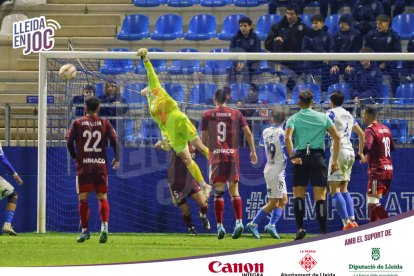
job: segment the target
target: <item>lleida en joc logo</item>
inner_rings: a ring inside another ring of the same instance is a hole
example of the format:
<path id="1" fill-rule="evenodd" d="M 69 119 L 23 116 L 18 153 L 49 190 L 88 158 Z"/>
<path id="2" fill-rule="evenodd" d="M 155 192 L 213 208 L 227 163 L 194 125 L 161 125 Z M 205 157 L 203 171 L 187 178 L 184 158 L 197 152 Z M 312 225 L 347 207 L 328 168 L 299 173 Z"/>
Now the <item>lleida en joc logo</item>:
<path id="1" fill-rule="evenodd" d="M 209 263 L 208 268 L 210 272 L 215 273 L 239 273 L 239 275 L 244 276 L 263 276 L 264 268 L 264 264 L 262 263 L 222 263 L 219 261 L 213 261 Z"/>
<path id="2" fill-rule="evenodd" d="M 50 50 L 54 47 L 54 35 L 56 30 L 61 28 L 60 24 L 56 21 L 51 19 L 47 19 L 43 16 L 39 16 L 41 17 L 31 18 L 26 20 L 15 22 L 13 24 L 13 49 L 24 48 L 23 54 L 27 55 L 31 53 L 37 53 L 41 51 L 45 51 Z"/>

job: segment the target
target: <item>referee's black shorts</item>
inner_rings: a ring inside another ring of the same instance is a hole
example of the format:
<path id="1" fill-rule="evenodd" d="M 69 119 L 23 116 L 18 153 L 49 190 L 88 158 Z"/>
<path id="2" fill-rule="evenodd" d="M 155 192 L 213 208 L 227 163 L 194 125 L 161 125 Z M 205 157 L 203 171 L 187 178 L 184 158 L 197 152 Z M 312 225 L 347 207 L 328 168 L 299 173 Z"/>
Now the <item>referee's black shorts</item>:
<path id="1" fill-rule="evenodd" d="M 323 150 L 311 150 L 309 155 L 306 155 L 306 151 L 297 151 L 296 156 L 302 159 L 302 165 L 293 165 L 293 186 L 307 186 L 310 181 L 312 187 L 327 187 L 327 176 L 328 170 L 326 162 L 325 153 Z"/>

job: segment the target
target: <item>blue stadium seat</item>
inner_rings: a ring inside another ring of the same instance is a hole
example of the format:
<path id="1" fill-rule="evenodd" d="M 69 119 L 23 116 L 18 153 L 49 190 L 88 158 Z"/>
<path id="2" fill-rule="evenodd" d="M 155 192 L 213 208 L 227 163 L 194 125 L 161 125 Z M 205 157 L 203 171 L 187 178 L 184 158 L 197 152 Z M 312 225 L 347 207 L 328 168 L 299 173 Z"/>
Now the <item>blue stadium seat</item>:
<path id="1" fill-rule="evenodd" d="M 328 32 L 331 34 L 333 34 L 339 31 L 339 20 L 340 14 L 330 14 L 325 20 L 325 24 L 328 28 Z"/>
<path id="2" fill-rule="evenodd" d="M 128 72 L 130 72 L 134 70 L 133 65 L 133 60 L 129 60 L 123 59 L 119 60 L 115 59 L 106 59 L 104 60 L 104 64 L 101 68 L 100 66 L 99 72 L 103 74 L 113 75 L 122 74 Z M 127 48 L 113 48 L 109 50 L 111 51 L 118 52 L 128 52 L 131 51 Z"/>
<path id="3" fill-rule="evenodd" d="M 230 86 L 231 88 L 231 99 L 234 103 L 235 102 L 240 99 L 245 99 L 247 96 L 249 91 L 250 85 L 251 84 L 243 83 L 235 83 Z"/>
<path id="4" fill-rule="evenodd" d="M 268 83 L 264 85 L 263 84 L 260 88 L 259 95 L 259 101 L 265 103 L 273 103 L 286 104 L 286 87 L 284 84 L 278 83 Z"/>
<path id="5" fill-rule="evenodd" d="M 401 104 L 413 104 L 414 102 L 414 83 L 405 83 L 407 84 L 403 84 L 398 87 L 396 93 L 395 98 L 397 98 L 397 101 L 394 103 Z"/>
<path id="6" fill-rule="evenodd" d="M 104 90 L 105 83 L 95 83 L 95 96 L 98 97 L 104 96 L 105 93 L 104 92 L 105 88 Z"/>
<path id="7" fill-rule="evenodd" d="M 168 0 L 167 3 L 168 6 L 173 7 L 189 7 L 194 5 L 195 3 L 195 1 L 193 0 Z"/>
<path id="8" fill-rule="evenodd" d="M 256 7 L 260 5 L 259 1 L 257 0 L 234 0 L 233 5 L 239 7 Z"/>
<path id="9" fill-rule="evenodd" d="M 348 83 L 337 83 L 329 86 L 327 96 L 327 101 L 329 101 L 329 98 L 331 94 L 335 91 L 341 91 L 344 95 L 344 100 L 347 101 L 351 100 L 351 85 Z"/>
<path id="10" fill-rule="evenodd" d="M 275 14 L 267 14 L 259 17 L 256 24 L 256 31 L 258 35 L 261 40 L 265 40 L 271 27 L 282 19 L 282 16 Z"/>
<path id="11" fill-rule="evenodd" d="M 392 28 L 399 34 L 401 39 L 404 40 L 408 40 L 413 35 L 414 31 L 414 14 L 401 14 L 396 16 L 395 16 L 392 21 Z"/>
<path id="12" fill-rule="evenodd" d="M 135 130 L 135 121 L 131 119 L 125 119 L 124 124 L 124 138 L 125 142 L 134 142 L 136 137 L 134 136 Z"/>
<path id="13" fill-rule="evenodd" d="M 407 120 L 403 119 L 391 119 L 387 120 L 384 120 L 383 124 L 387 126 L 390 130 L 392 135 L 393 140 L 397 143 L 405 143 L 409 141 L 409 137 L 407 136 L 408 128 L 407 124 Z"/>
<path id="14" fill-rule="evenodd" d="M 168 69 L 168 73 L 172 75 L 179 75 L 183 74 L 187 75 L 199 72 L 201 71 L 200 64 L 200 60 L 173 60 L 172 62 L 172 66 Z M 191 48 L 184 48 L 177 51 L 178 52 L 198 52 L 198 50 Z"/>
<path id="15" fill-rule="evenodd" d="M 303 23 L 309 27 L 310 28 L 312 28 L 312 24 L 311 20 L 312 14 L 304 14 L 300 15 L 301 20 L 302 18 L 302 23 Z"/>
<path id="16" fill-rule="evenodd" d="M 189 24 L 188 28 L 188 32 L 184 34 L 184 39 L 189 40 L 195 41 L 204 40 L 208 40 L 217 36 L 216 31 L 216 20 L 215 16 L 207 14 L 200 14 L 192 17 Z"/>
<path id="17" fill-rule="evenodd" d="M 255 75 L 259 75 L 266 72 L 271 72 L 272 74 L 272 69 L 275 70 L 273 69 L 275 68 L 270 68 L 267 60 L 261 60 L 259 61 L 255 61 L 252 65 L 253 70 L 254 68 L 253 74 Z M 265 49 L 261 49 L 262 54 L 263 53 L 267 53 L 267 51 Z"/>
<path id="18" fill-rule="evenodd" d="M 140 7 L 156 7 L 164 3 L 160 0 L 134 0 L 133 2 L 135 6 Z"/>
<path id="19" fill-rule="evenodd" d="M 151 35 L 151 39 L 156 40 L 174 40 L 178 38 L 181 38 L 183 34 L 183 24 L 181 16 L 174 14 L 166 14 L 159 17 L 156 22 L 154 31 Z"/>
<path id="20" fill-rule="evenodd" d="M 188 102 L 191 103 L 197 103 L 195 104 L 204 103 L 212 103 L 215 90 L 217 89 L 217 85 L 208 83 L 204 83 L 202 84 L 198 84 L 193 87 L 190 93 L 190 96 Z"/>
<path id="21" fill-rule="evenodd" d="M 228 60 L 207 60 L 205 63 L 205 67 L 201 71 L 205 74 L 220 75 L 227 74 L 233 62 L 234 61 Z M 210 51 L 211 52 L 218 53 L 222 52 L 226 52 L 230 51 L 226 48 L 217 48 Z"/>
<path id="22" fill-rule="evenodd" d="M 121 31 L 117 34 L 117 38 L 121 40 L 138 40 L 149 37 L 149 20 L 147 16 L 146 15 L 136 14 L 130 14 L 132 15 L 127 15 L 123 21 Z"/>
<path id="23" fill-rule="evenodd" d="M 161 134 L 159 129 L 156 123 L 151 119 L 143 119 L 142 122 L 141 126 L 138 132 L 138 137 L 137 135 L 136 140 L 138 143 L 142 142 L 145 144 L 151 144 L 149 143 L 155 144 L 160 138 L 161 140 Z"/>
<path id="24" fill-rule="evenodd" d="M 151 62 L 153 66 L 154 70 L 157 74 L 161 72 L 165 72 L 166 70 L 166 60 L 160 60 L 152 59 Z M 139 60 L 137 64 L 137 67 L 135 68 L 134 73 L 139 74 L 147 74 L 146 70 L 143 64 L 142 60 Z M 148 48 L 148 52 L 164 52 L 164 50 L 159 48 Z"/>
<path id="25" fill-rule="evenodd" d="M 142 103 L 146 102 L 146 98 L 141 95 L 140 92 L 143 89 L 148 85 L 144 83 L 132 83 L 127 85 L 126 85 L 123 92 L 123 95 L 127 103 Z"/>
<path id="26" fill-rule="evenodd" d="M 229 5 L 227 0 L 201 0 L 200 3 L 201 6 L 206 7 L 222 7 L 228 5 Z"/>
<path id="27" fill-rule="evenodd" d="M 185 100 L 185 93 L 181 84 L 180 84 L 167 83 L 163 85 L 168 94 L 175 100 L 178 102 L 184 102 Z"/>
<path id="28" fill-rule="evenodd" d="M 391 92 L 389 87 L 388 86 L 384 81 L 383 83 L 381 93 L 381 99 L 378 101 L 381 103 L 388 104 L 391 96 Z"/>
<path id="29" fill-rule="evenodd" d="M 222 25 L 222 29 L 218 36 L 219 40 L 231 40 L 232 37 L 236 34 L 240 27 L 238 21 L 242 18 L 247 16 L 243 14 L 233 14 L 226 17 L 225 18 Z"/>
<path id="30" fill-rule="evenodd" d="M 295 86 L 293 90 L 292 101 L 292 103 L 297 103 L 299 94 L 301 91 L 310 90 L 313 94 L 314 99 L 314 103 L 317 104 L 321 103 L 321 90 L 319 85 L 312 83 L 303 83 L 305 84 L 300 84 Z"/>

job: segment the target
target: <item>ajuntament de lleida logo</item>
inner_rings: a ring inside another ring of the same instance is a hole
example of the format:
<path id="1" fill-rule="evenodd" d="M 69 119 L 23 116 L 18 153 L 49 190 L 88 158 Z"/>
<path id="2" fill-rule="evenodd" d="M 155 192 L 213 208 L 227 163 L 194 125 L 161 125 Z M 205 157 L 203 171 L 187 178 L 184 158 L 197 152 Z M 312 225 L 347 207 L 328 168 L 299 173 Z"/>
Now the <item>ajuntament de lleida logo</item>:
<path id="1" fill-rule="evenodd" d="M 372 248 L 372 252 L 371 254 L 372 260 L 377 261 L 380 259 L 380 248 Z"/>

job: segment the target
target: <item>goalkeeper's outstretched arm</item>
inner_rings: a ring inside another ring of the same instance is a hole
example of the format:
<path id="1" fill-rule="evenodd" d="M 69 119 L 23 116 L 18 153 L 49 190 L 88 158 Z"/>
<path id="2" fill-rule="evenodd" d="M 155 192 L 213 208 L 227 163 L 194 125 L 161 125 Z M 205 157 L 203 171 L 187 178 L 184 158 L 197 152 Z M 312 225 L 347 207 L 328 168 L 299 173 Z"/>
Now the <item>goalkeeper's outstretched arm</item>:
<path id="1" fill-rule="evenodd" d="M 151 92 L 156 89 L 161 87 L 157 74 L 156 74 L 152 65 L 150 61 L 147 56 L 148 51 L 146 48 L 142 48 L 138 50 L 137 55 L 140 56 L 143 61 L 145 67 L 147 71 L 149 89 L 150 91 L 148 92 Z M 156 93 L 158 92 L 153 91 Z"/>

